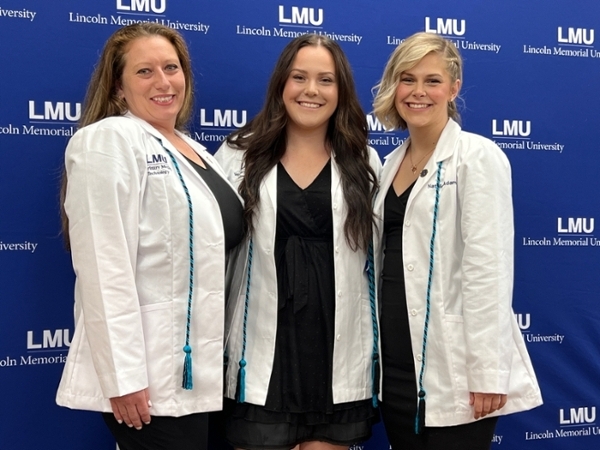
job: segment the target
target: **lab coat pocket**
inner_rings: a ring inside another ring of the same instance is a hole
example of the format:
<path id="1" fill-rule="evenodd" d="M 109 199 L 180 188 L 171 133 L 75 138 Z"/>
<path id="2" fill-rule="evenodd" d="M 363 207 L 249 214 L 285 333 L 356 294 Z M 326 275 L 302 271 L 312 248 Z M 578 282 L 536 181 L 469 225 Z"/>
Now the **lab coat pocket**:
<path id="1" fill-rule="evenodd" d="M 184 355 L 182 349 L 185 342 L 185 327 L 182 323 L 180 336 L 174 336 L 173 309 L 173 302 L 163 302 L 140 306 L 141 310 L 146 352 L 148 379 L 151 390 L 151 398 L 158 393 L 163 397 L 173 389 L 172 378 L 175 374 L 176 366 L 183 367 Z M 181 356 L 180 360 L 173 359 L 179 352 Z"/>
<path id="2" fill-rule="evenodd" d="M 446 365 L 446 369 L 450 376 L 451 381 L 453 385 L 453 392 L 460 393 L 467 391 L 467 378 L 464 376 L 467 362 L 466 359 L 466 347 L 464 331 L 464 320 L 462 315 L 445 314 L 443 317 L 445 351 L 444 354 L 447 355 Z"/>

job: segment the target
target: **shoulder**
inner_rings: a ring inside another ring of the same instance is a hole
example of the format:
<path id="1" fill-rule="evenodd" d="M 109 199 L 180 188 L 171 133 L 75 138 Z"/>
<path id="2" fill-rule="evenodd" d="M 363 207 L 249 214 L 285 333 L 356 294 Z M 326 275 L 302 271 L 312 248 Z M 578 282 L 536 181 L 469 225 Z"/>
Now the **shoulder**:
<path id="1" fill-rule="evenodd" d="M 87 139 L 97 137 L 104 139 L 117 138 L 125 139 L 127 140 L 145 132 L 142 126 L 135 121 L 123 116 L 115 116 L 106 118 L 86 126 L 80 129 L 74 134 L 72 139 Z"/>
<path id="2" fill-rule="evenodd" d="M 104 132 L 115 133 L 130 134 L 137 131 L 142 131 L 145 129 L 137 121 L 125 116 L 111 116 L 89 125 L 81 129 L 91 132 Z"/>
<path id="3" fill-rule="evenodd" d="M 134 154 L 140 153 L 144 153 L 146 149 L 153 145 L 150 139 L 152 137 L 142 126 L 135 121 L 123 116 L 105 118 L 92 124 L 86 126 L 78 130 L 71 138 L 67 146 L 67 155 L 80 154 L 99 154 L 120 159 L 127 158 L 132 158 Z"/>
<path id="4" fill-rule="evenodd" d="M 225 140 L 214 155 L 215 160 L 220 164 L 223 169 L 227 172 L 231 170 L 238 170 L 241 168 L 245 152 L 243 150 L 230 146 Z"/>
<path id="5" fill-rule="evenodd" d="M 473 133 L 461 130 L 458 137 L 457 146 L 458 155 L 460 159 L 466 162 L 473 160 L 477 160 L 491 164 L 499 164 L 505 166 L 509 166 L 509 162 L 505 153 L 491 140 L 483 136 Z"/>

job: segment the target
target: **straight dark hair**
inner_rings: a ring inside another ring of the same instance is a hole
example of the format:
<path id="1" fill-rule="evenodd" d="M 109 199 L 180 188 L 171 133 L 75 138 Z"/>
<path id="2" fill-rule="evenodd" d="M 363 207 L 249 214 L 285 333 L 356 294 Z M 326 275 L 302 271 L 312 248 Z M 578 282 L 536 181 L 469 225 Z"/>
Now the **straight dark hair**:
<path id="1" fill-rule="evenodd" d="M 376 175 L 369 163 L 368 134 L 366 116 L 359 103 L 349 62 L 338 44 L 327 37 L 314 34 L 305 34 L 293 40 L 285 47 L 276 64 L 270 79 L 264 104 L 261 110 L 251 121 L 228 137 L 226 142 L 232 147 L 244 151 L 244 177 L 239 187 L 239 191 L 245 202 L 244 217 L 248 231 L 253 229 L 253 218 L 260 205 L 260 187 L 264 178 L 285 153 L 287 141 L 286 128 L 288 118 L 283 98 L 283 91 L 290 74 L 293 62 L 299 50 L 307 46 L 321 46 L 330 52 L 334 61 L 338 91 L 338 106 L 329 120 L 325 142 L 332 150 L 332 155 L 340 169 L 343 193 L 348 213 L 344 225 L 344 233 L 349 246 L 354 250 L 367 248 L 372 238 L 374 218 L 372 203 L 378 187 Z"/>

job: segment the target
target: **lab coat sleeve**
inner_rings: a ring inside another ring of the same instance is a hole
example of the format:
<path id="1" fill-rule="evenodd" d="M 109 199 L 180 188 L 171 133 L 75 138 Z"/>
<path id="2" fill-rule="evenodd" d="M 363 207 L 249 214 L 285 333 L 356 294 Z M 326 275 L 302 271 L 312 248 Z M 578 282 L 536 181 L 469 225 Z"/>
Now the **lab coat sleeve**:
<path id="1" fill-rule="evenodd" d="M 144 338 L 135 277 L 140 203 L 141 175 L 135 156 L 135 146 L 123 131 L 94 126 L 89 129 L 84 128 L 73 136 L 67 148 L 65 159 L 68 180 L 65 209 L 68 216 L 73 265 L 76 276 L 76 298 L 81 304 L 83 323 L 93 358 L 94 365 L 104 396 L 110 398 L 138 391 L 148 386 Z"/>
<path id="2" fill-rule="evenodd" d="M 513 346 L 511 333 L 513 273 L 513 250 L 514 242 L 511 174 L 508 160 L 502 151 L 492 143 L 475 136 L 464 150 L 462 159 L 457 170 L 461 234 L 464 245 L 461 268 L 464 328 L 466 347 L 468 386 L 470 392 L 493 393 L 507 393 L 508 389 Z"/>

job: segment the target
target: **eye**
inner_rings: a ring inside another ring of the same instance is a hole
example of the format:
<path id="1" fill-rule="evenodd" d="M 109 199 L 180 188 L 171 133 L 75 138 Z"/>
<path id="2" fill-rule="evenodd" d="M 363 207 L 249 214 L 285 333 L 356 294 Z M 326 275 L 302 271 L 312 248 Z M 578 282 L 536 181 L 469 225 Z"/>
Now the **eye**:
<path id="1" fill-rule="evenodd" d="M 146 68 L 141 68 L 143 69 L 139 69 L 136 73 L 142 75 L 147 75 L 151 73 L 150 69 Z"/>
<path id="2" fill-rule="evenodd" d="M 178 65 L 174 64 L 168 64 L 165 69 L 168 71 L 177 71 L 175 70 L 179 69 Z"/>
<path id="3" fill-rule="evenodd" d="M 435 85 L 437 84 L 440 84 L 442 81 L 438 79 L 431 79 L 427 81 L 429 82 L 427 83 Z"/>
<path id="4" fill-rule="evenodd" d="M 325 77 L 321 79 L 321 82 L 325 84 L 329 84 L 334 83 L 334 79 L 331 77 Z"/>
<path id="5" fill-rule="evenodd" d="M 401 82 L 405 84 L 409 84 L 414 82 L 414 81 L 412 77 L 405 76 L 401 78 Z"/>
<path id="6" fill-rule="evenodd" d="M 299 74 L 293 74 L 292 77 L 292 79 L 298 81 L 302 81 L 304 80 L 304 76 Z"/>

